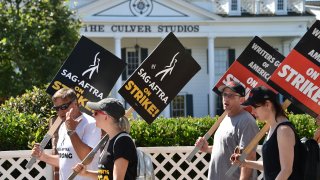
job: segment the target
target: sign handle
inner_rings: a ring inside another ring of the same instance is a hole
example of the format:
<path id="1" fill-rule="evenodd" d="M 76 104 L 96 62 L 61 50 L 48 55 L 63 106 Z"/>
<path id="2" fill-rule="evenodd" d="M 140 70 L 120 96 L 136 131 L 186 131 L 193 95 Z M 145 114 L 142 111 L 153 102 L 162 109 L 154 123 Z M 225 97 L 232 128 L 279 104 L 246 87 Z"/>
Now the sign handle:
<path id="1" fill-rule="evenodd" d="M 219 116 L 217 120 L 214 124 L 206 133 L 203 137 L 207 140 L 211 137 L 211 136 L 216 130 L 219 126 L 222 121 L 227 114 L 227 113 L 225 110 L 224 112 L 220 117 Z M 203 145 L 204 144 L 200 144 L 201 147 L 195 146 L 191 153 L 190 153 L 186 159 L 188 162 L 192 162 L 191 161 L 194 156 L 200 149 Z"/>
<path id="2" fill-rule="evenodd" d="M 53 136 L 54 132 L 57 130 L 60 125 L 62 121 L 61 118 L 58 117 L 55 121 L 54 123 L 49 130 L 45 135 L 43 139 L 40 144 L 40 148 L 42 151 Z M 28 162 L 25 167 L 29 169 L 31 168 L 36 161 L 37 160 L 36 157 L 32 156 L 30 160 Z"/>
<path id="3" fill-rule="evenodd" d="M 85 165 L 89 164 L 89 160 L 91 160 L 99 149 L 106 143 L 109 138 L 108 134 L 106 134 L 99 142 L 91 151 L 83 160 L 81 163 L 81 164 Z M 68 180 L 72 180 L 77 176 L 78 172 L 73 171 L 73 173 L 66 179 Z"/>
<path id="4" fill-rule="evenodd" d="M 264 126 L 259 132 L 251 141 L 248 145 L 243 151 L 239 158 L 240 162 L 243 162 L 248 154 L 257 146 L 259 142 L 263 137 L 269 129 L 269 125 L 267 124 L 264 125 Z M 230 177 L 236 171 L 240 164 L 233 164 L 226 173 L 227 176 Z M 283 102 L 282 107 L 283 109 L 287 109 L 291 103 L 291 101 L 287 99 Z M 245 157 L 242 157 L 243 156 Z"/>
<path id="5" fill-rule="evenodd" d="M 134 110 L 131 106 L 128 110 L 127 109 L 124 116 L 127 118 L 134 112 Z"/>

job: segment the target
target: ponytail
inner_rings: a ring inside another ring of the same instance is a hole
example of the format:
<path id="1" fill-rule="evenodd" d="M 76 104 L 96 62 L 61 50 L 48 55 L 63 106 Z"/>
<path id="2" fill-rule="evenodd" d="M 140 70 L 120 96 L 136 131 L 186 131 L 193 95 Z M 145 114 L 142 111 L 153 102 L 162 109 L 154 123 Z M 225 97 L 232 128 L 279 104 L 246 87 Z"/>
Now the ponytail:
<path id="1" fill-rule="evenodd" d="M 118 125 L 121 131 L 127 131 L 125 132 L 130 133 L 130 124 L 128 120 L 125 116 L 121 116 L 123 117 L 119 118 L 118 123 Z"/>

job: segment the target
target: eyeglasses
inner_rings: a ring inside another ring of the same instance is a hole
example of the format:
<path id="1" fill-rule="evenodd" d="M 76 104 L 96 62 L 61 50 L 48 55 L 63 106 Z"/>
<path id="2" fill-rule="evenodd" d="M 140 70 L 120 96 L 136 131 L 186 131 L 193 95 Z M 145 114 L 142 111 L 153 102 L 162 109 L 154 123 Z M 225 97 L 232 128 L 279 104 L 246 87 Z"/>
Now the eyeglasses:
<path id="1" fill-rule="evenodd" d="M 222 93 L 222 95 L 225 99 L 226 97 L 230 99 L 231 99 L 235 97 L 236 96 L 241 96 L 237 94 L 236 94 Z"/>
<path id="2" fill-rule="evenodd" d="M 263 105 L 252 104 L 251 106 L 255 108 L 255 109 L 262 106 Z"/>
<path id="3" fill-rule="evenodd" d="M 97 111 L 94 111 L 93 115 L 96 116 L 99 114 L 106 115 L 108 115 L 103 111 L 99 110 L 95 110 Z"/>
<path id="4" fill-rule="evenodd" d="M 59 106 L 53 106 L 52 108 L 56 110 L 57 111 L 61 110 L 65 110 L 68 109 L 71 104 L 74 100 L 75 99 L 71 100 L 70 102 L 63 104 Z"/>

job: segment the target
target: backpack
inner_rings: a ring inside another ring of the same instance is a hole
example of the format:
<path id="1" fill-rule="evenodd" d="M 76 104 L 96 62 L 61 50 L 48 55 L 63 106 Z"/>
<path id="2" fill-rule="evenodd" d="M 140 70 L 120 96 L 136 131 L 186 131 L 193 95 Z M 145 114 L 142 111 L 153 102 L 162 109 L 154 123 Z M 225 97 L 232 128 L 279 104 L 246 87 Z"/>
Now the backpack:
<path id="1" fill-rule="evenodd" d="M 304 162 L 304 180 L 320 180 L 320 152 L 318 142 L 313 139 L 302 138 L 301 140 L 304 156 L 303 154 Z"/>
<path id="2" fill-rule="evenodd" d="M 150 155 L 145 153 L 139 149 L 136 148 L 137 156 L 138 160 L 137 165 L 137 176 L 136 180 L 154 180 L 155 178 L 153 165 L 152 160 Z M 126 136 L 131 138 L 131 136 L 129 134 L 125 133 L 121 133 L 115 140 L 113 146 L 113 153 L 114 151 L 114 145 L 115 145 L 117 140 L 121 137 Z"/>

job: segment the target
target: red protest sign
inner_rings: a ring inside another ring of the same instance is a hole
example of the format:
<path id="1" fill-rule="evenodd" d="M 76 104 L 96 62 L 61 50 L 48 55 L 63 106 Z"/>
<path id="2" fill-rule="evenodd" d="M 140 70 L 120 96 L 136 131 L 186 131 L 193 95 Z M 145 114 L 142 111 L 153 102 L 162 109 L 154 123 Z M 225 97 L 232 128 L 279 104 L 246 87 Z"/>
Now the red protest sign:
<path id="1" fill-rule="evenodd" d="M 259 86 L 264 86 L 272 90 L 277 93 L 277 91 L 268 85 L 267 82 L 272 74 L 277 68 L 285 57 L 261 39 L 258 37 L 254 37 L 253 39 L 241 54 L 238 58 L 230 67 L 227 71 L 220 79 L 213 89 L 219 95 L 218 87 L 232 80 L 238 82 L 244 86 L 247 94 L 253 88 Z"/>
<path id="2" fill-rule="evenodd" d="M 314 117 L 320 114 L 320 70 L 320 21 L 316 21 L 308 31 L 302 38 L 279 67 L 272 75 L 270 79 L 270 84 L 278 89 L 280 93 L 284 95 L 298 107 L 307 113 Z"/>

